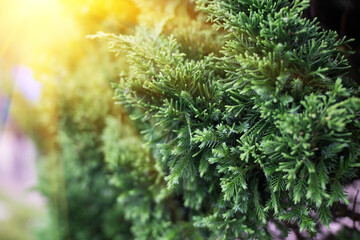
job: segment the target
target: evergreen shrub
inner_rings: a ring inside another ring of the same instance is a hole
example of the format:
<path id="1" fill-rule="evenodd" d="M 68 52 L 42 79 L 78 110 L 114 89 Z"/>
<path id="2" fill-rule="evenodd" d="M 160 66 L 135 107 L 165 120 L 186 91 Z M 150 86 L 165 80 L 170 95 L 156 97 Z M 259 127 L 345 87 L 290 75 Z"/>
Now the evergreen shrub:
<path id="1" fill-rule="evenodd" d="M 119 134 L 110 118 L 104 135 L 107 163 L 112 169 L 112 182 L 123 190 L 119 198 L 136 239 L 270 239 L 269 222 L 275 223 L 287 236 L 287 229 L 293 225 L 307 232 L 309 237 L 315 237 L 319 224 L 328 225 L 332 220 L 333 209 L 342 202 L 349 203 L 342 187 L 358 176 L 360 132 L 359 111 L 360 105 L 359 86 L 347 77 L 348 62 L 346 58 L 348 40 L 339 38 L 336 32 L 322 29 L 317 20 L 303 19 L 302 12 L 310 5 L 308 0 L 196 0 L 197 11 L 192 1 L 169 1 L 167 6 L 173 10 L 173 17 L 166 19 L 160 27 L 146 26 L 139 27 L 134 35 L 119 35 L 99 33 L 98 37 L 108 39 L 111 52 L 126 55 L 130 67 L 115 87 L 116 99 L 128 109 L 137 129 L 141 132 L 147 148 L 132 143 L 132 134 Z M 177 17 L 179 12 L 186 13 L 186 17 Z M 149 3 L 154 1 L 136 1 Z"/>

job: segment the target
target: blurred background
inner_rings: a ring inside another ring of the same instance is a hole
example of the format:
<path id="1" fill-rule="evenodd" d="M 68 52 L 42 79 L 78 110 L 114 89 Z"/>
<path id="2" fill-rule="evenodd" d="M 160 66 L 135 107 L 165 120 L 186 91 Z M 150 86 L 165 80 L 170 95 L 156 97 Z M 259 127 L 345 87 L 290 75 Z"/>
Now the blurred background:
<path id="1" fill-rule="evenodd" d="M 0 240 L 65 239 L 63 233 L 70 229 L 61 230 L 65 223 L 55 221 L 62 218 L 59 214 L 65 212 L 66 201 L 77 198 L 76 192 L 82 192 L 84 199 L 96 194 L 98 190 L 86 191 L 90 186 L 90 179 L 83 179 L 79 186 L 72 187 L 76 182 L 76 174 L 92 177 L 95 168 L 98 175 L 106 174 L 95 163 L 86 169 L 74 166 L 69 167 L 67 163 L 79 161 L 73 156 L 63 157 L 62 149 L 66 149 L 66 135 L 71 131 L 79 138 L 83 137 L 92 144 L 97 140 L 96 131 L 102 127 L 102 122 L 107 114 L 117 115 L 112 108 L 112 90 L 109 82 L 115 82 L 122 66 L 126 67 L 125 63 L 107 53 L 105 45 L 85 37 L 96 33 L 100 30 L 117 34 L 129 32 L 135 26 L 138 9 L 131 1 L 125 0 L 0 0 Z M 83 235 L 72 239 L 104 239 L 93 233 L 78 233 Z M 79 146 L 77 152 L 88 152 L 88 146 Z M 79 200 L 79 204 L 86 208 L 93 204 Z M 93 231 L 104 237 L 103 230 L 95 227 Z M 109 201 L 104 198 L 99 200 L 107 206 Z M 90 227 L 102 224 L 85 222 Z M 80 138 L 73 144 L 85 143 Z M 94 162 L 100 157 L 92 155 Z M 107 233 L 110 239 L 114 239 L 111 233 Z M 39 184 L 39 178 L 45 179 Z M 91 135 L 85 137 L 80 134 Z"/>
<path id="2" fill-rule="evenodd" d="M 121 71 L 127 68 L 126 62 L 107 53 L 105 44 L 85 37 L 100 31 L 118 34 L 132 33 L 135 26 L 144 21 L 155 21 L 164 16 L 136 18 L 142 12 L 146 11 L 130 0 L 0 0 L 0 240 L 63 239 L 128 239 L 116 229 L 127 227 L 126 222 L 112 221 L 120 216 L 116 211 L 105 213 L 104 209 L 112 209 L 116 202 L 116 194 L 112 188 L 107 186 L 106 177 L 107 172 L 102 163 L 101 149 L 97 149 L 101 140 L 102 130 L 106 124 L 105 119 L 112 116 L 119 120 L 124 118 L 121 108 L 113 106 L 111 82 L 116 82 Z M 340 35 L 357 39 L 351 43 L 355 54 L 349 58 L 352 65 L 351 74 L 355 82 L 360 80 L 360 0 L 311 0 L 311 7 L 304 14 L 309 18 L 318 17 L 324 28 L 336 30 Z M 327 236 L 336 233 L 343 225 L 351 230 L 342 234 L 349 238 L 353 225 L 350 223 L 336 225 Z M 349 186 L 351 199 L 355 204 L 360 184 Z M 146 10 L 156 12 L 157 6 L 146 5 Z"/>

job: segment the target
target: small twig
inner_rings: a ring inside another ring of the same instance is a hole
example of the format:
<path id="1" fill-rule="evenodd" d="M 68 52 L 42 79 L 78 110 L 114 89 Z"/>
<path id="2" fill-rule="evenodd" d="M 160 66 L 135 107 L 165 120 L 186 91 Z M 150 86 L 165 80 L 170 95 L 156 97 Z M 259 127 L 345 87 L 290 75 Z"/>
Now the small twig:
<path id="1" fill-rule="evenodd" d="M 360 214 L 359 214 L 348 209 L 348 206 L 344 204 L 339 204 L 339 206 L 337 208 L 335 213 L 334 214 L 334 218 L 337 218 L 348 217 L 356 221 L 360 221 Z"/>
<path id="2" fill-rule="evenodd" d="M 352 211 L 353 215 L 353 227 L 355 230 L 355 210 L 357 202 L 357 198 L 359 193 L 359 191 L 358 189 L 354 198 Z"/>

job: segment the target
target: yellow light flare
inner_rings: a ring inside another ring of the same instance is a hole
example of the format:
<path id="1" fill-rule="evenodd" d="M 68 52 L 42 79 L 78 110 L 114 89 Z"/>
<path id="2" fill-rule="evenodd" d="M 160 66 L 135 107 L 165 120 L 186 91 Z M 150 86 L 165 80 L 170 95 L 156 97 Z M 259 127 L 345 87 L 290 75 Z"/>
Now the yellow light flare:
<path id="1" fill-rule="evenodd" d="M 41 105 L 47 105 L 47 111 L 51 112 L 51 117 L 54 121 L 54 127 L 56 128 L 56 117 L 57 113 L 56 104 L 56 82 L 68 71 L 74 71 L 73 67 L 85 57 L 91 57 L 90 53 L 97 50 L 93 40 L 86 39 L 87 34 L 93 34 L 101 30 L 108 31 L 122 32 L 127 27 L 135 24 L 138 10 L 130 0 L 13 0 L 0 0 L 0 74 L 7 71 L 7 79 L 2 78 L 0 82 L 0 88 L 6 85 L 13 85 L 11 77 L 11 69 L 15 66 L 20 65 L 29 67 L 33 70 L 35 79 L 43 83 L 43 98 L 40 102 Z M 11 106 L 10 111 L 12 115 L 22 114 L 22 116 L 12 116 L 22 121 L 28 117 L 24 115 L 28 107 L 25 100 L 18 94 L 12 94 Z M 13 88 L 8 86 L 6 91 L 1 88 L 0 92 L 7 92 Z"/>
<path id="2" fill-rule="evenodd" d="M 6 1 L 2 0 L 0 4 L 0 36 L 2 36 L 0 41 L 1 57 L 5 54 L 14 57 L 14 60 L 20 62 L 31 62 L 32 58 L 37 56 L 43 52 L 59 43 L 67 40 L 75 35 L 75 23 L 71 18 L 67 18 L 60 12 L 61 6 L 56 0 L 22 0 Z"/>

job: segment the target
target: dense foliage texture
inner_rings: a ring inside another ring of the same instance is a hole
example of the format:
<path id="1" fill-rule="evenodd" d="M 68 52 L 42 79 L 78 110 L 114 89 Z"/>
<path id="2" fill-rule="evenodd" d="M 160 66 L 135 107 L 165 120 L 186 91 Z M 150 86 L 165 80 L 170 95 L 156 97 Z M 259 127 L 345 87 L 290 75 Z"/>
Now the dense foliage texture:
<path id="1" fill-rule="evenodd" d="M 312 236 L 316 233 L 317 223 L 330 224 L 332 217 L 332 208 L 341 201 L 348 202 L 342 186 L 357 176 L 359 164 L 360 108 L 359 88 L 346 77 L 347 61 L 345 56 L 347 41 L 339 38 L 335 32 L 322 30 L 317 22 L 302 18 L 302 13 L 308 5 L 307 0 L 198 0 L 196 3 L 201 12 L 192 11 L 193 4 L 171 0 L 168 4 L 174 13 L 187 11 L 187 19 L 181 19 L 185 23 L 180 31 L 177 26 L 181 21 L 175 18 L 164 21 L 159 30 L 146 27 L 139 28 L 134 36 L 98 34 L 110 40 L 110 51 L 126 54 L 130 67 L 116 87 L 116 95 L 120 102 L 127 106 L 150 149 L 149 153 L 140 153 L 132 147 L 126 147 L 129 142 L 119 142 L 119 135 L 112 140 L 120 145 L 111 150 L 109 145 L 107 160 L 113 166 L 121 165 L 148 171 L 138 181 L 130 181 L 122 167 L 114 168 L 115 183 L 126 191 L 120 198 L 126 212 L 126 218 L 133 221 L 133 231 L 138 239 L 185 239 L 177 233 L 186 233 L 185 229 L 189 229 L 189 239 L 259 239 L 270 238 L 268 223 L 273 222 L 287 234 L 286 227 L 294 224 Z M 134 159 L 143 159 L 143 155 L 147 155 L 148 165 L 126 159 L 126 155 L 116 154 L 116 149 L 131 153 Z M 208 16 L 212 24 L 205 23 L 204 16 Z"/>

